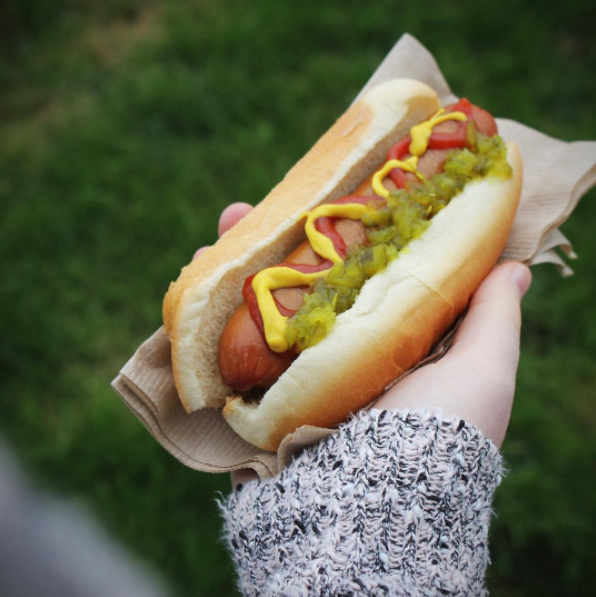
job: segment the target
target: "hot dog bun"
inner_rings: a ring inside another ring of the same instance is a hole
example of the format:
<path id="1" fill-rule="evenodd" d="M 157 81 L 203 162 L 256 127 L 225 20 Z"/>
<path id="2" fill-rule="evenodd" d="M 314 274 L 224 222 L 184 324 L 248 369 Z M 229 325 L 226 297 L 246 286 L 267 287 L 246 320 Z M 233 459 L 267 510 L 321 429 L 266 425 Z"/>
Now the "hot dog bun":
<path id="1" fill-rule="evenodd" d="M 286 176 L 254 210 L 201 256 L 184 268 L 177 282 L 171 284 L 163 305 L 163 317 L 166 330 L 171 341 L 173 369 L 177 388 L 183 406 L 189 412 L 205 407 L 221 408 L 231 391 L 222 380 L 217 360 L 219 339 L 226 322 L 242 301 L 241 290 L 245 277 L 266 266 L 280 262 L 304 237 L 303 226 L 297 223 L 299 215 L 306 210 L 349 193 L 381 162 L 391 144 L 407 133 L 411 126 L 429 117 L 441 106 L 434 90 L 418 81 L 401 79 L 378 86 L 351 107 L 289 172 Z"/>
<path id="2" fill-rule="evenodd" d="M 514 217 L 521 188 L 521 160 L 516 146 L 508 144 L 508 160 L 514 172 L 511 180 L 488 178 L 468 184 L 463 192 L 433 219 L 430 228 L 380 274 L 367 281 L 353 308 L 339 316 L 326 340 L 304 351 L 259 402 L 246 403 L 239 397 L 229 398 L 223 414 L 237 433 L 251 443 L 268 450 L 276 450 L 283 437 L 303 424 L 326 427 L 335 425 L 379 395 L 388 384 L 424 357 L 465 307 L 470 296 L 492 268 L 504 246 Z M 231 392 L 222 381 L 217 364 L 217 344 L 225 323 L 241 302 L 241 289 L 245 277 L 261 268 L 279 262 L 303 237 L 302 226 L 295 224 L 301 212 L 351 192 L 382 159 L 389 146 L 406 133 L 411 126 L 431 116 L 440 106 L 433 90 L 412 80 L 397 80 L 379 86 L 349 109 L 258 207 L 197 260 L 184 269 L 178 281 L 172 285 L 164 303 L 164 319 L 172 344 L 172 359 L 177 388 L 186 410 L 221 406 Z"/>
<path id="3" fill-rule="evenodd" d="M 426 356 L 430 350 L 464 309 L 470 297 L 495 264 L 505 244 L 515 215 L 521 188 L 522 167 L 520 153 L 514 144 L 508 144 L 508 161 L 513 170 L 513 177 L 505 181 L 489 178 L 471 183 L 434 218 L 428 230 L 382 272 L 368 281 L 351 309 L 339 315 L 329 335 L 317 345 L 303 352 L 258 403 L 246 403 L 239 397 L 229 399 L 224 411 L 227 421 L 242 438 L 266 450 L 276 450 L 283 437 L 305 424 L 323 427 L 334 426 L 378 396 L 390 383 Z"/>

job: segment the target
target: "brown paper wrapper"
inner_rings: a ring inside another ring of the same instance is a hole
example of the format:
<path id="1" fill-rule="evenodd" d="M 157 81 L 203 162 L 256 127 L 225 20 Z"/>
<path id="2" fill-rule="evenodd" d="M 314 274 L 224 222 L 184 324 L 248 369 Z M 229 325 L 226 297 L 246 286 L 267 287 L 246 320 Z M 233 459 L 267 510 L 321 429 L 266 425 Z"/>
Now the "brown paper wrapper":
<path id="1" fill-rule="evenodd" d="M 219 411 L 207 409 L 188 415 L 181 406 L 174 383 L 170 357 L 170 345 L 164 329 L 160 327 L 136 352 L 112 383 L 115 390 L 157 441 L 182 463 L 192 468 L 208 472 L 223 472 L 243 468 L 253 468 L 262 479 L 277 474 L 291 459 L 295 452 L 331 434 L 333 430 L 305 426 L 284 439 L 277 454 L 263 451 L 244 441 L 227 424 Z M 557 229 L 572 212 L 582 195 L 596 183 L 596 142 L 583 141 L 568 143 L 550 137 L 514 121 L 497 119 L 500 134 L 507 140 L 518 143 L 524 162 L 524 181 L 520 204 L 512 230 L 500 260 L 517 260 L 530 264 L 552 262 L 565 277 L 573 272 L 561 256 L 576 258 L 570 241 Z M 405 34 L 393 48 L 359 94 L 389 79 L 400 77 L 419 79 L 434 88 L 444 104 L 456 101 L 433 56 L 412 36 Z M 441 358 L 448 349 L 459 321 L 418 367 Z"/>

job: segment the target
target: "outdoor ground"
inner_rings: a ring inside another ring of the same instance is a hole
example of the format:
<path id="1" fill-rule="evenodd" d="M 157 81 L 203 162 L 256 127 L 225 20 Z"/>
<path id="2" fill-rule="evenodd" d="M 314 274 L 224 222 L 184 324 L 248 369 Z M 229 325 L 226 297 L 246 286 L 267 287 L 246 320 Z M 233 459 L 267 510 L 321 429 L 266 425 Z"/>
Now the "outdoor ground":
<path id="1" fill-rule="evenodd" d="M 168 285 L 199 246 L 215 241 L 218 212 L 233 200 L 257 203 L 349 104 L 391 46 L 406 31 L 416 35 L 435 55 L 453 89 L 499 116 L 512 118 L 564 140 L 596 139 L 596 4 L 573 0 L 562 3 L 524 2 L 326 2 L 135 0 L 6 1 L 0 11 L 0 431 L 39 485 L 83 504 L 134 553 L 165 576 L 180 596 L 233 594 L 233 570 L 223 545 L 215 495 L 228 490 L 229 479 L 187 470 L 158 446 L 110 389 L 109 382 L 141 341 L 160 325 L 160 305 Z M 535 268 L 535 282 L 524 302 L 524 325 L 517 397 L 504 453 L 510 471 L 496 498 L 497 517 L 491 528 L 492 565 L 488 575 L 492 596 L 590 595 L 596 573 L 596 275 L 596 192 L 590 192 L 564 228 L 579 254 L 575 277 L 563 280 L 548 265 Z"/>

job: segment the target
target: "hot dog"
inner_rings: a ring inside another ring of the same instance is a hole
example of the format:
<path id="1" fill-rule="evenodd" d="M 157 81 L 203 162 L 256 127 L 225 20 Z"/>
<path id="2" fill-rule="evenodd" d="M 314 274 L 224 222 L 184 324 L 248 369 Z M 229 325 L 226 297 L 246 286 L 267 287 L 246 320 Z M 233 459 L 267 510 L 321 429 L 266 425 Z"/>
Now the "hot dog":
<path id="1" fill-rule="evenodd" d="M 226 419 L 244 439 L 262 448 L 275 451 L 283 438 L 303 424 L 332 427 L 379 395 L 387 385 L 423 358 L 463 310 L 473 292 L 494 265 L 505 244 L 515 214 L 521 186 L 521 161 L 516 146 L 498 142 L 494 120 L 487 112 L 461 101 L 443 113 L 434 91 L 417 81 L 399 80 L 383 84 L 353 105 L 259 206 L 211 248 L 185 269 L 164 300 L 164 321 L 172 346 L 172 363 L 178 392 L 186 411 L 223 406 Z M 459 152 L 447 155 L 450 140 L 465 133 Z M 326 315 L 335 310 L 319 335 L 317 309 Z M 445 164 L 449 174 L 434 176 Z"/>
<path id="2" fill-rule="evenodd" d="M 291 364 L 298 354 L 297 350 L 281 354 L 274 352 L 268 345 L 262 329 L 251 315 L 248 305 L 244 301 L 224 328 L 219 345 L 219 364 L 224 381 L 230 388 L 240 391 L 246 391 L 256 387 L 269 388 Z M 471 114 L 470 120 L 481 134 L 491 137 L 499 132 L 494 119 L 490 113 L 464 100 L 445 107 L 446 113 L 457 110 L 464 106 L 469 107 Z M 338 218 L 334 225 L 342 240 L 348 248 L 354 245 L 365 243 L 367 239 L 365 226 L 361 221 Z M 453 148 L 428 149 L 418 161 L 418 170 L 427 178 L 442 171 L 447 155 Z M 292 315 L 302 306 L 303 296 L 307 289 L 302 287 L 274 290 L 273 295 L 280 308 L 287 315 Z M 320 262 L 309 241 L 305 239 L 283 262 L 287 264 L 308 264 L 315 265 Z M 433 128 L 433 134 L 453 135 L 457 131 L 458 124 L 450 119 Z M 354 192 L 354 196 L 367 196 L 374 197 L 371 174 Z M 397 188 L 394 182 L 390 179 L 386 183 L 387 188 L 393 191 Z M 414 174 L 406 173 L 407 180 L 412 184 L 416 182 Z M 403 159 L 411 157 L 408 152 Z"/>

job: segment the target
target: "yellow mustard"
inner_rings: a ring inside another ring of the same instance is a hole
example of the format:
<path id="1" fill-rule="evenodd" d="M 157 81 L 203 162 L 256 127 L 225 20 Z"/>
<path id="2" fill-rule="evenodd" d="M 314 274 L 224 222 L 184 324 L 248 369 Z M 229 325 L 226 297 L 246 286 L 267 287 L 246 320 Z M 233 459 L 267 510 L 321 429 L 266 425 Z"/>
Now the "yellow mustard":
<path id="1" fill-rule="evenodd" d="M 264 333 L 269 347 L 275 352 L 283 352 L 289 349 L 285 336 L 287 318 L 281 315 L 272 294 L 272 290 L 311 285 L 315 280 L 325 277 L 330 269 L 307 274 L 288 267 L 273 266 L 260 271 L 252 280 L 252 285 L 263 321 Z M 461 112 L 446 113 L 442 108 L 427 121 L 412 127 L 409 133 L 412 139 L 409 149 L 411 157 L 404 161 L 396 160 L 389 160 L 373 176 L 372 187 L 375 194 L 384 198 L 389 197 L 389 192 L 384 186 L 382 181 L 395 167 L 413 173 L 423 181 L 424 177 L 417 169 L 418 158 L 426 152 L 429 139 L 435 126 L 448 120 L 467 121 L 467 116 Z M 330 239 L 315 229 L 315 221 L 321 217 L 345 218 L 354 220 L 361 219 L 368 211 L 367 206 L 359 203 L 345 204 L 323 204 L 311 211 L 303 213 L 299 219 L 306 218 L 305 231 L 313 250 L 324 259 L 328 259 L 335 263 L 343 262 Z"/>
<path id="2" fill-rule="evenodd" d="M 414 126 L 410 130 L 410 135 L 412 140 L 409 147 L 411 157 L 404 161 L 396 160 L 390 160 L 373 176 L 372 187 L 375 194 L 386 199 L 390 193 L 383 184 L 383 179 L 395 168 L 399 168 L 405 171 L 413 173 L 420 179 L 424 181 L 424 177 L 417 169 L 418 157 L 422 156 L 426 151 L 428 147 L 428 143 L 434 127 L 446 121 L 450 120 L 467 121 L 467 116 L 462 112 L 455 112 L 445 113 L 445 109 L 439 109 L 429 120 Z"/>
<path id="3" fill-rule="evenodd" d="M 252 279 L 252 287 L 256 295 L 263 322 L 264 331 L 269 347 L 275 352 L 283 352 L 289 349 L 285 336 L 286 322 L 287 318 L 281 315 L 273 297 L 272 291 L 281 288 L 289 288 L 309 285 L 317 279 L 326 276 L 328 270 L 308 274 L 286 267 L 271 267 L 261 271 Z"/>
<path id="4" fill-rule="evenodd" d="M 413 156 L 407 160 L 401 161 L 396 159 L 387 161 L 381 169 L 374 174 L 372 181 L 372 188 L 376 195 L 387 199 L 390 193 L 384 186 L 382 181 L 389 173 L 393 169 L 398 168 L 414 174 L 421 179 L 425 178 L 421 174 L 417 169 L 417 165 L 418 157 Z"/>
<path id="5" fill-rule="evenodd" d="M 354 220 L 360 220 L 367 213 L 368 209 L 365 205 L 357 203 L 346 204 L 324 204 L 317 207 L 313 210 L 309 212 L 304 212 L 299 219 L 306 217 L 305 230 L 308 239 L 314 251 L 319 255 L 325 259 L 329 259 L 335 263 L 340 263 L 343 261 L 336 251 L 332 241 L 325 235 L 316 230 L 315 225 L 315 221 L 321 217 L 329 217 L 342 218 Z"/>
<path id="6" fill-rule="evenodd" d="M 462 112 L 455 112 L 445 113 L 445 109 L 441 109 L 428 120 L 418 125 L 413 126 L 410 131 L 410 135 L 412 140 L 409 149 L 410 155 L 419 157 L 423 155 L 427 149 L 429 139 L 432 133 L 432 129 L 439 124 L 449 120 L 455 120 L 463 122 L 467 121 L 467 116 Z"/>

